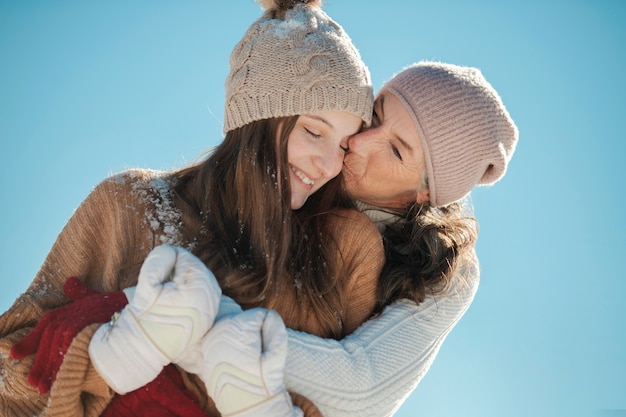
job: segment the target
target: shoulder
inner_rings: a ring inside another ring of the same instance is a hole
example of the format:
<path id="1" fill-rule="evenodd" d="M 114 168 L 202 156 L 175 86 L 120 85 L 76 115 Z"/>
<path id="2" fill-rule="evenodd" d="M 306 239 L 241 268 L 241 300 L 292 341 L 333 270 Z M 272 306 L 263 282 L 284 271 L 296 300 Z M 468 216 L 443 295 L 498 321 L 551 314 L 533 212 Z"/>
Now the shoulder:
<path id="1" fill-rule="evenodd" d="M 147 226 L 156 234 L 161 242 L 175 244 L 181 244 L 183 238 L 180 226 L 182 222 L 182 214 L 176 203 L 174 188 L 176 184 L 176 177 L 173 171 L 160 171 L 141 169 L 131 169 L 105 179 L 97 188 L 102 188 L 108 194 L 115 194 L 112 199 L 116 201 L 119 210 L 123 211 L 122 216 L 130 221 L 137 221 Z"/>
<path id="2" fill-rule="evenodd" d="M 480 281 L 480 266 L 478 258 L 476 254 L 475 247 L 470 247 L 460 258 L 455 272 L 461 291 L 468 293 L 473 297 L 477 291 Z"/>
<path id="3" fill-rule="evenodd" d="M 171 177 L 168 172 L 144 169 L 129 169 L 113 175 L 103 180 L 96 188 L 112 188 L 117 189 L 142 190 L 150 190 L 167 189 L 171 188 Z"/>
<path id="4" fill-rule="evenodd" d="M 337 254 L 344 261 L 356 268 L 366 267 L 379 272 L 384 262 L 384 249 L 382 236 L 373 222 L 365 215 L 357 210 L 349 209 L 341 209 L 335 211 L 330 214 L 328 222 L 334 240 L 337 246 Z M 353 262 L 346 262 L 349 260 Z"/>
<path id="5" fill-rule="evenodd" d="M 339 209 L 329 214 L 329 224 L 335 235 L 345 238 L 356 238 L 369 239 L 379 243 L 382 247 L 382 236 L 373 222 L 364 214 L 354 209 Z"/>
<path id="6" fill-rule="evenodd" d="M 110 204 L 122 204 L 126 205 L 131 203 L 146 204 L 150 205 L 164 199 L 169 199 L 173 185 L 172 173 L 145 169 L 129 169 L 106 178 L 94 187 L 87 200 L 104 200 Z"/>
<path id="7" fill-rule="evenodd" d="M 108 218 L 111 223 L 129 225 L 137 223 L 143 223 L 155 229 L 167 222 L 177 224 L 177 213 L 173 199 L 173 186 L 174 182 L 172 173 L 142 169 L 131 169 L 111 176 L 100 182 L 83 202 L 79 208 L 78 213 L 88 215 L 92 218 Z"/>
<path id="8" fill-rule="evenodd" d="M 443 298 L 448 300 L 452 303 L 456 303 L 467 308 L 473 301 L 478 290 L 480 279 L 480 268 L 478 259 L 474 247 L 470 247 L 463 255 L 459 257 L 458 262 L 450 277 L 450 285 L 445 293 L 434 297 L 439 299 Z"/>
<path id="9" fill-rule="evenodd" d="M 379 278 L 385 259 L 382 237 L 373 222 L 365 215 L 355 210 L 342 210 L 332 214 L 331 222 L 336 226 L 334 233 L 337 246 L 335 253 L 336 258 L 338 275 L 342 279 L 345 298 L 345 304 L 343 316 L 344 333 L 348 334 L 355 330 L 358 326 L 370 317 L 376 306 L 376 296 Z"/>

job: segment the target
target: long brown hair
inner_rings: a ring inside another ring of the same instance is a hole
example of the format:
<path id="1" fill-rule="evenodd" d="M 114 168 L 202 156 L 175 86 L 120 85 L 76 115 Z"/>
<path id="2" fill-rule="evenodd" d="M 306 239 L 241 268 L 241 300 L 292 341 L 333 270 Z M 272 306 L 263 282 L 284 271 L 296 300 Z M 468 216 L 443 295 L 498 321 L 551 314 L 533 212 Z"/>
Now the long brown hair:
<path id="1" fill-rule="evenodd" d="M 460 203 L 454 203 L 445 207 L 434 209 L 426 205 L 413 204 L 406 208 L 406 214 L 401 220 L 387 227 L 383 234 L 386 258 L 386 262 L 379 283 L 379 312 L 386 305 L 398 299 L 410 299 L 419 304 L 429 295 L 435 295 L 445 292 L 451 284 L 451 277 L 460 260 L 473 245 L 477 237 L 478 225 L 474 217 L 466 212 L 466 208 Z"/>
<path id="2" fill-rule="evenodd" d="M 302 208 L 294 212 L 291 206 L 287 151 L 288 137 L 298 120 L 298 116 L 257 121 L 227 133 L 225 139 L 203 162 L 183 170 L 177 174 L 176 192 L 201 215 L 204 230 L 193 250 L 217 276 L 224 293 L 234 298 L 244 307 L 263 306 L 271 309 L 279 299 L 280 288 L 288 285 L 297 287 L 297 295 L 304 297 L 331 335 L 338 337 L 336 312 L 340 310 L 341 295 L 335 282 L 339 277 L 333 276 L 334 266 L 330 262 L 332 252 L 337 247 L 329 242 L 324 215 L 335 208 L 340 187 L 338 179 L 333 180 L 308 199 Z"/>

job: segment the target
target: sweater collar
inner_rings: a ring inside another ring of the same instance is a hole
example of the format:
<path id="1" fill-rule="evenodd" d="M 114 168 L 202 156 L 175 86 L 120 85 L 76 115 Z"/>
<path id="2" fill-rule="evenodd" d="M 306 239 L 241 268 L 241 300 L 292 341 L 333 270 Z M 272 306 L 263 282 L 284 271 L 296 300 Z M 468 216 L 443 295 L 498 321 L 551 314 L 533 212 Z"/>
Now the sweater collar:
<path id="1" fill-rule="evenodd" d="M 390 209 L 387 209 L 375 206 L 372 205 L 359 200 L 355 200 L 355 204 L 358 210 L 367 216 L 376 226 L 381 233 L 385 230 L 386 226 L 395 222 L 402 218 L 399 214 Z"/>

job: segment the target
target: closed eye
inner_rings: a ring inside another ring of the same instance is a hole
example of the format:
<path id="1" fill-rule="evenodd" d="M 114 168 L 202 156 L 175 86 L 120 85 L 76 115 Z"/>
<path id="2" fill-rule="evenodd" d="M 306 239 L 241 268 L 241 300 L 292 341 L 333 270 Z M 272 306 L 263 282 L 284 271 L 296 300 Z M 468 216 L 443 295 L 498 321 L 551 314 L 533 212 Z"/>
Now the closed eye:
<path id="1" fill-rule="evenodd" d="M 313 138 L 318 139 L 322 137 L 322 136 L 311 131 L 305 127 L 303 127 L 303 128 L 307 134 Z"/>
<path id="2" fill-rule="evenodd" d="M 402 157 L 401 153 L 400 153 L 398 148 L 394 145 L 392 143 L 391 148 L 392 146 L 392 151 L 395 157 L 401 161 L 403 160 Z"/>

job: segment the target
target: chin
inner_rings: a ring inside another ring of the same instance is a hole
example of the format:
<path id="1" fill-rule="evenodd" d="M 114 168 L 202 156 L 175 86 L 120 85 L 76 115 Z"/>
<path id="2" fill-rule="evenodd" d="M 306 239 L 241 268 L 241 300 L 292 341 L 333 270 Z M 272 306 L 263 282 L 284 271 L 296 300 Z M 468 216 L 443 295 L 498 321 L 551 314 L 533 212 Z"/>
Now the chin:
<path id="1" fill-rule="evenodd" d="M 291 209 L 293 210 L 297 210 L 303 207 L 306 202 L 306 199 L 302 200 L 293 201 L 292 199 L 291 204 Z"/>

